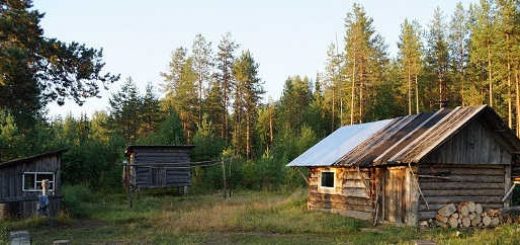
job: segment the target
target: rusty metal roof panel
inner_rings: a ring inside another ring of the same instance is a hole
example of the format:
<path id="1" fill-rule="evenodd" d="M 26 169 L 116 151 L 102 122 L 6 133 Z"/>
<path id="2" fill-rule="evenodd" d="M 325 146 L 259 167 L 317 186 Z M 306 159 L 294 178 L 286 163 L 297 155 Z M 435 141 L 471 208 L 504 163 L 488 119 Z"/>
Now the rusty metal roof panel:
<path id="1" fill-rule="evenodd" d="M 513 152 L 520 153 L 520 141 L 515 135 L 503 122 L 493 109 L 485 105 L 469 107 L 458 107 L 454 109 L 448 109 L 444 108 L 433 113 L 423 113 L 370 123 L 348 126 L 339 129 L 291 162 L 288 166 L 354 166 L 367 167 L 380 165 L 418 163 L 454 135 L 469 122 L 475 118 L 482 116 L 490 123 L 496 133 L 502 136 Z"/>
<path id="2" fill-rule="evenodd" d="M 407 126 L 412 130 L 407 130 L 406 135 L 401 135 L 398 141 L 393 143 L 393 145 L 389 145 L 384 151 L 380 153 L 378 157 L 373 160 L 373 165 L 378 165 L 387 163 L 392 157 L 405 148 L 422 135 L 429 129 L 435 125 L 451 111 L 451 109 L 442 109 L 434 113 L 422 114 L 425 115 L 418 120 L 419 124 L 411 125 Z"/>
<path id="3" fill-rule="evenodd" d="M 446 141 L 449 137 L 453 135 L 487 106 L 480 106 L 478 107 L 457 107 L 443 117 L 420 135 L 416 137 L 398 152 L 386 161 L 388 163 L 418 163 L 420 160 L 434 149 Z"/>
<path id="4" fill-rule="evenodd" d="M 360 144 L 340 160 L 337 165 L 348 166 L 371 166 L 375 159 L 398 143 L 407 135 L 421 125 L 434 114 L 432 113 L 421 113 L 421 114 L 406 116 L 395 119 L 391 125 L 375 134 L 369 139 Z"/>
<path id="5" fill-rule="evenodd" d="M 392 119 L 360 124 L 341 127 L 296 158 L 290 162 L 287 166 L 295 167 L 298 166 L 330 166 L 335 163 L 344 156 L 361 143 L 371 137 L 371 136 L 387 126 L 394 120 Z"/>

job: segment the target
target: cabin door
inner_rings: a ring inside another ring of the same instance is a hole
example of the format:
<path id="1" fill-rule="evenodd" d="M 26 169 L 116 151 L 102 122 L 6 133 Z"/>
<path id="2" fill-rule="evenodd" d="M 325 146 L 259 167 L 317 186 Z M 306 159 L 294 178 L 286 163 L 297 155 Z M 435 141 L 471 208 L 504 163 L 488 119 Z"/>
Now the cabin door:
<path id="1" fill-rule="evenodd" d="M 405 211 L 404 213 L 405 205 L 404 201 L 405 199 L 405 186 L 406 168 L 391 168 L 387 170 L 385 175 L 384 194 L 384 220 L 393 223 L 404 223 Z"/>
<path id="2" fill-rule="evenodd" d="M 152 168 L 152 185 L 156 187 L 164 187 L 166 184 L 166 168 Z"/>

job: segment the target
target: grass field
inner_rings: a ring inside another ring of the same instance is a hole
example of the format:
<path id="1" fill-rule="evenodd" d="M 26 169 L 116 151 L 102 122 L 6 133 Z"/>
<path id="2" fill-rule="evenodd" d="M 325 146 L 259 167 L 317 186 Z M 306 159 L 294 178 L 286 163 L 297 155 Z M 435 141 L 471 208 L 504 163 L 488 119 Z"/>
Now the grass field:
<path id="1" fill-rule="evenodd" d="M 520 225 L 514 224 L 504 225 L 499 228 L 479 231 L 432 230 L 421 232 L 411 228 L 402 228 L 390 226 L 373 227 L 368 223 L 332 214 L 307 211 L 305 201 L 306 194 L 303 189 L 291 192 L 250 192 L 244 191 L 236 193 L 229 199 L 224 200 L 220 194 L 179 197 L 149 193 L 145 195 L 137 196 L 133 209 L 128 208 L 125 195 L 96 195 L 91 202 L 82 202 L 81 206 L 83 218 L 73 219 L 66 215 L 50 220 L 34 218 L 10 223 L 11 227 L 18 229 L 29 229 L 35 244 L 50 244 L 57 239 L 70 239 L 75 244 L 292 244 L 409 244 L 418 239 L 430 239 L 442 244 L 520 244 Z"/>

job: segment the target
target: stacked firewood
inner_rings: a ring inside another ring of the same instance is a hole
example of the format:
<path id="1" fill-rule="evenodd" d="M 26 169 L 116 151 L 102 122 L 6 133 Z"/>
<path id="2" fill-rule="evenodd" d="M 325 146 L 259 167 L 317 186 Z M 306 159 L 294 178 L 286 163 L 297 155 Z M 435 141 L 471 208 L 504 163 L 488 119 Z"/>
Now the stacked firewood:
<path id="1" fill-rule="evenodd" d="M 462 202 L 457 205 L 452 203 L 446 205 L 439 209 L 436 215 L 435 220 L 435 225 L 446 228 L 460 228 L 479 227 L 483 228 L 490 227 L 497 227 L 500 223 L 501 217 L 501 213 L 500 209 L 491 209 L 483 210 L 482 205 L 471 202 Z"/>

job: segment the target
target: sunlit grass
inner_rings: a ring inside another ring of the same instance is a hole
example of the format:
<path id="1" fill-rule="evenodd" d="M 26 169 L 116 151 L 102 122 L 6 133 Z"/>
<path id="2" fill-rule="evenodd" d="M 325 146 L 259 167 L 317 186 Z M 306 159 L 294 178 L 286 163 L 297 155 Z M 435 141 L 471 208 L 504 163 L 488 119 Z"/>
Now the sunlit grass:
<path id="1" fill-rule="evenodd" d="M 124 194 L 101 195 L 97 193 L 90 201 L 81 204 L 83 218 L 74 219 L 65 214 L 51 220 L 35 218 L 12 222 L 10 226 L 19 229 L 29 229 L 36 244 L 49 244 L 55 239 L 69 239 L 81 244 L 107 242 L 127 244 L 151 243 L 156 244 L 199 244 L 203 243 L 224 244 L 353 244 L 413 244 L 413 240 L 422 239 L 434 240 L 441 244 L 483 244 L 520 244 L 520 224 L 510 224 L 487 230 L 469 230 L 461 231 L 436 229 L 424 231 L 411 228 L 382 225 L 374 228 L 369 223 L 329 213 L 308 211 L 306 207 L 306 190 L 301 189 L 296 191 L 274 192 L 237 191 L 231 198 L 224 199 L 220 193 L 202 195 L 174 196 L 170 194 L 159 195 L 155 193 L 140 193 L 134 199 L 134 205 L 131 209 Z"/>

